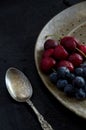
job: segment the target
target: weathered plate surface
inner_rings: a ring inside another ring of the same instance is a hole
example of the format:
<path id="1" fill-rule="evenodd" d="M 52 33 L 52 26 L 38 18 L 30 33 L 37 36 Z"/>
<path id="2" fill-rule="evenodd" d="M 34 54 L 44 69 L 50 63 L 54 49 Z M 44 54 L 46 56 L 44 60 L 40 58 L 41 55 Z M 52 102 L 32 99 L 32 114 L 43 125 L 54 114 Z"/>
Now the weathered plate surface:
<path id="1" fill-rule="evenodd" d="M 80 40 L 86 43 L 86 1 L 81 3 L 80 3 L 69 8 L 63 11 L 50 20 L 42 30 L 37 40 L 35 48 L 35 61 L 38 72 L 41 78 L 45 85 L 48 89 L 56 98 L 57 99 L 65 106 L 71 110 L 78 115 L 84 118 L 86 118 L 86 100 L 82 101 L 78 101 L 75 99 L 71 99 L 64 95 L 64 93 L 59 91 L 53 84 L 49 81 L 48 76 L 47 76 L 40 71 L 39 64 L 41 56 L 42 51 L 43 49 L 43 45 L 45 40 L 45 36 L 51 34 L 56 34 L 60 36 L 63 35 L 72 35 L 76 37 Z M 55 38 L 57 37 L 53 37 L 51 38 Z"/>

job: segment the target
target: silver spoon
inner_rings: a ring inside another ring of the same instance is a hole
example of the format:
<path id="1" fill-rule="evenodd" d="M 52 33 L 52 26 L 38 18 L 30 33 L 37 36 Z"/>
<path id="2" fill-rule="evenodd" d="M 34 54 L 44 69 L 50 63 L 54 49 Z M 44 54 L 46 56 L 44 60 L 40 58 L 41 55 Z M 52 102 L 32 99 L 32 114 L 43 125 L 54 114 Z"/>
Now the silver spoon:
<path id="1" fill-rule="evenodd" d="M 37 116 L 38 120 L 40 123 L 43 130 L 53 130 L 53 129 L 50 124 L 46 121 L 45 121 L 43 117 L 38 111 L 35 107 L 30 99 L 30 96 L 31 98 L 33 92 L 32 87 L 30 82 L 24 74 L 19 70 L 15 68 L 12 67 L 8 69 L 6 73 L 5 80 L 7 89 L 9 93 L 12 97 L 14 99 L 17 101 L 22 102 L 27 102 L 27 104 L 29 104 Z"/>

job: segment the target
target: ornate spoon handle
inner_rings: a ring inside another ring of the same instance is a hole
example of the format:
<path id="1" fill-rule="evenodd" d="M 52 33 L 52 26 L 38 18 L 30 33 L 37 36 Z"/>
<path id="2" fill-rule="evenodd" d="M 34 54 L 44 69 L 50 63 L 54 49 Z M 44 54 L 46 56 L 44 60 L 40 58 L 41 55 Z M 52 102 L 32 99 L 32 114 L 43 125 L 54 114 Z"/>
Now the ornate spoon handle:
<path id="1" fill-rule="evenodd" d="M 26 99 L 27 104 L 29 104 L 37 116 L 38 119 L 40 124 L 41 124 L 42 129 L 45 130 L 53 130 L 53 129 L 50 124 L 46 121 L 45 122 L 44 118 L 38 111 L 33 104 L 31 100 L 30 102 L 29 98 L 27 101 Z"/>

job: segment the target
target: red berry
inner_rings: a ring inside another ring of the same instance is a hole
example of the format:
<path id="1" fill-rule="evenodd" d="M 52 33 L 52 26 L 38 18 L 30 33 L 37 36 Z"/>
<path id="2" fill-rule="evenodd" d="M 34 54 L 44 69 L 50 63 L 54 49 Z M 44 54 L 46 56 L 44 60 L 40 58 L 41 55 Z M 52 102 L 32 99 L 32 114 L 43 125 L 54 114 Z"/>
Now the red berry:
<path id="1" fill-rule="evenodd" d="M 49 39 L 45 41 L 44 46 L 45 51 L 46 49 L 55 48 L 58 44 L 56 40 Z"/>
<path id="2" fill-rule="evenodd" d="M 49 49 L 44 51 L 42 56 L 44 57 L 48 57 L 53 56 L 54 50 L 55 49 Z"/>
<path id="3" fill-rule="evenodd" d="M 73 37 L 71 36 L 66 36 L 62 38 L 60 42 L 62 46 L 63 44 L 64 48 L 70 52 L 70 51 L 74 51 L 77 45 L 78 43 L 79 45 L 79 41 Z"/>
<path id="4" fill-rule="evenodd" d="M 83 60 L 82 56 L 77 53 L 74 53 L 70 55 L 68 59 L 75 67 L 78 67 L 83 61 Z"/>
<path id="5" fill-rule="evenodd" d="M 46 57 L 42 59 L 40 63 L 40 69 L 45 73 L 49 72 L 54 66 L 55 66 L 56 62 L 53 58 L 49 57 Z"/>
<path id="6" fill-rule="evenodd" d="M 86 45 L 82 45 L 82 44 L 78 46 L 78 49 L 84 53 L 86 56 Z"/>
<path id="7" fill-rule="evenodd" d="M 62 66 L 67 67 L 72 73 L 74 71 L 74 67 L 72 63 L 69 61 L 65 60 L 61 60 L 61 61 L 57 63 L 56 67 L 58 68 L 59 67 L 64 67 Z"/>
<path id="8" fill-rule="evenodd" d="M 62 47 L 64 46 L 58 45 L 54 50 L 54 54 L 52 55 L 56 58 L 54 59 L 61 59 L 59 60 L 63 59 L 66 59 L 68 56 L 68 52 Z"/>

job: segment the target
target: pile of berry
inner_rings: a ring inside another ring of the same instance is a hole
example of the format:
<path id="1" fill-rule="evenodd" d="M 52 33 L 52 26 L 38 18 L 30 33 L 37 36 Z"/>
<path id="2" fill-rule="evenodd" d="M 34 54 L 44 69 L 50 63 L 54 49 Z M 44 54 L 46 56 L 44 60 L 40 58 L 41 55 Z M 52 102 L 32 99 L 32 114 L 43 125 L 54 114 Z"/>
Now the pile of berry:
<path id="1" fill-rule="evenodd" d="M 71 36 L 64 36 L 66 37 L 61 38 L 60 42 L 55 41 L 57 40 L 50 39 L 46 40 L 44 44 L 44 49 L 41 60 L 40 64 L 40 68 L 43 73 L 48 74 L 49 74 L 49 77 L 52 83 L 54 83 L 57 87 L 59 89 L 62 91 L 63 91 L 69 96 L 74 97 L 78 99 L 85 99 L 86 97 L 86 62 L 85 64 L 86 58 L 86 46 L 85 44 L 81 44 L 77 39 Z"/>

